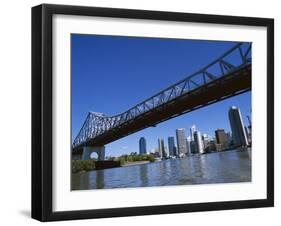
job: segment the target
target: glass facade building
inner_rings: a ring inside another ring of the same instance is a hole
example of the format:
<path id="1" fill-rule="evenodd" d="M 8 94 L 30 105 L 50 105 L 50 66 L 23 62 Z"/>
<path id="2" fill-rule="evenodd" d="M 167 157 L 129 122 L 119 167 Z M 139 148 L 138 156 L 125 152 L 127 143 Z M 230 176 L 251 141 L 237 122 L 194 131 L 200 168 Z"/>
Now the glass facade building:
<path id="1" fill-rule="evenodd" d="M 169 156 L 177 156 L 177 152 L 175 144 L 175 140 L 174 137 L 168 137 L 168 142 Z"/>
<path id="2" fill-rule="evenodd" d="M 147 153 L 146 140 L 144 137 L 141 137 L 139 141 L 139 154 L 142 155 Z"/>
<path id="3" fill-rule="evenodd" d="M 241 114 L 240 109 L 234 106 L 232 106 L 229 110 L 229 119 L 232 132 L 232 134 L 233 144 L 236 146 L 247 146 L 248 144 L 247 136 L 246 134 L 244 125 Z"/>
<path id="4" fill-rule="evenodd" d="M 195 131 L 194 133 L 194 137 L 195 147 L 197 153 L 202 153 L 200 154 L 204 153 L 204 149 L 203 144 L 201 133 L 199 131 Z"/>
<path id="5" fill-rule="evenodd" d="M 180 128 L 176 130 L 176 137 L 177 141 L 178 153 L 179 155 L 183 155 L 184 153 L 184 156 L 187 152 L 187 146 L 185 133 L 185 129 L 184 128 Z"/>
<path id="6" fill-rule="evenodd" d="M 160 157 L 161 158 L 166 158 L 166 156 L 164 144 L 164 140 L 162 139 L 158 139 L 158 149 Z"/>

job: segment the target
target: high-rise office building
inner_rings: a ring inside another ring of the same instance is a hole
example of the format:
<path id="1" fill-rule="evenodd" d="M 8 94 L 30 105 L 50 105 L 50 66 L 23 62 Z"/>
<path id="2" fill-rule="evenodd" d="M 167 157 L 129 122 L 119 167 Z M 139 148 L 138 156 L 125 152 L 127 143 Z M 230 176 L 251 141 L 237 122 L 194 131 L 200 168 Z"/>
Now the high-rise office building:
<path id="1" fill-rule="evenodd" d="M 240 109 L 234 106 L 232 106 L 229 110 L 229 119 L 232 132 L 232 136 L 234 145 L 239 146 L 247 146 L 248 144 L 248 142 L 245 130 L 244 125 L 241 114 Z"/>
<path id="2" fill-rule="evenodd" d="M 228 146 L 231 146 L 232 138 L 231 133 L 230 132 L 226 133 L 227 136 Z"/>
<path id="3" fill-rule="evenodd" d="M 147 153 L 146 140 L 144 137 L 141 137 L 139 141 L 139 154 L 142 155 Z"/>
<path id="4" fill-rule="evenodd" d="M 191 136 L 188 136 L 186 140 L 187 150 L 187 154 L 189 154 L 193 153 L 192 150 L 192 145 L 191 147 L 192 143 L 191 145 L 192 139 L 191 141 Z"/>
<path id="5" fill-rule="evenodd" d="M 194 133 L 194 137 L 195 147 L 197 153 L 202 153 L 200 154 L 204 153 L 204 151 L 202 139 L 201 133 L 199 131 L 195 131 Z"/>
<path id="6" fill-rule="evenodd" d="M 225 129 L 217 129 L 215 132 L 215 133 L 217 144 L 221 144 L 221 145 L 223 149 L 228 147 L 228 137 L 224 130 Z"/>
<path id="7" fill-rule="evenodd" d="M 168 137 L 168 143 L 169 155 L 172 156 L 177 156 L 176 150 L 175 141 L 174 137 Z"/>
<path id="8" fill-rule="evenodd" d="M 177 141 L 178 153 L 180 155 L 185 155 L 187 152 L 186 140 L 185 135 L 185 129 L 183 128 L 178 128 L 180 129 L 176 129 L 176 137 Z"/>
<path id="9" fill-rule="evenodd" d="M 244 126 L 244 128 L 246 135 L 248 143 L 249 143 L 250 137 L 249 131 L 247 126 Z"/>
<path id="10" fill-rule="evenodd" d="M 195 145 L 195 141 L 193 140 L 191 140 L 190 145 L 190 149 L 191 153 L 197 153 L 196 146 Z"/>
<path id="11" fill-rule="evenodd" d="M 164 146 L 164 156 L 167 157 L 168 157 L 168 155 L 169 151 L 167 146 Z"/>
<path id="12" fill-rule="evenodd" d="M 207 134 L 203 134 L 202 136 L 202 140 L 203 144 L 204 152 L 209 151 L 211 151 L 214 145 L 214 141 L 212 137 L 211 136 Z"/>
<path id="13" fill-rule="evenodd" d="M 160 157 L 161 158 L 166 158 L 166 156 L 164 144 L 164 140 L 162 139 L 158 139 L 158 149 Z"/>
<path id="14" fill-rule="evenodd" d="M 191 141 L 194 141 L 194 133 L 196 130 L 196 125 L 192 125 L 190 128 L 190 131 Z"/>

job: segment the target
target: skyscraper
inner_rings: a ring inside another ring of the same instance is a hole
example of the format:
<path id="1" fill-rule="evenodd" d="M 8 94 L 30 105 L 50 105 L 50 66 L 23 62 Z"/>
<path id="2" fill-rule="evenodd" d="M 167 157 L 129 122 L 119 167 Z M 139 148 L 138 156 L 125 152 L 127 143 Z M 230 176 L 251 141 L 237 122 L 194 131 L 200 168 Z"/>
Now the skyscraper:
<path id="1" fill-rule="evenodd" d="M 249 143 L 250 139 L 250 136 L 249 131 L 247 126 L 244 126 L 244 128 L 246 135 L 248 143 Z"/>
<path id="2" fill-rule="evenodd" d="M 139 141 L 139 154 L 142 155 L 147 153 L 146 143 L 146 139 L 143 137 L 141 137 Z"/>
<path id="3" fill-rule="evenodd" d="M 214 149 L 215 142 L 213 138 L 209 135 L 207 134 L 203 134 L 202 136 L 202 140 L 204 152 L 209 152 L 213 149 Z"/>
<path id="4" fill-rule="evenodd" d="M 228 143 L 227 141 L 228 146 L 230 146 L 232 141 L 232 137 L 230 132 L 228 132 L 227 134 L 226 132 L 227 139 Z"/>
<path id="5" fill-rule="evenodd" d="M 204 153 L 203 143 L 202 140 L 201 133 L 199 131 L 195 131 L 194 133 L 194 137 L 195 147 L 197 153 L 202 153 L 200 154 Z"/>
<path id="6" fill-rule="evenodd" d="M 191 153 L 197 153 L 196 146 L 195 147 L 195 142 L 196 141 L 192 140 L 190 142 L 190 149 Z"/>
<path id="7" fill-rule="evenodd" d="M 189 136 L 186 138 L 187 150 L 187 154 L 189 154 L 193 153 L 192 150 L 191 141 L 192 143 L 191 136 Z"/>
<path id="8" fill-rule="evenodd" d="M 191 141 L 194 141 L 194 133 L 196 130 L 196 125 L 192 125 L 190 128 L 190 131 Z"/>
<path id="9" fill-rule="evenodd" d="M 180 155 L 185 155 L 187 152 L 186 140 L 185 135 L 185 129 L 183 128 L 178 128 L 180 129 L 176 129 L 176 137 L 177 141 L 178 153 Z"/>
<path id="10" fill-rule="evenodd" d="M 229 110 L 229 119 L 232 132 L 232 136 L 234 144 L 234 145 L 239 146 L 247 146 L 248 144 L 248 142 L 245 130 L 243 121 L 241 115 L 240 109 L 234 106 L 232 106 Z"/>
<path id="11" fill-rule="evenodd" d="M 166 156 L 164 144 L 164 140 L 162 139 L 158 139 L 158 149 L 160 157 L 161 158 L 165 158 Z"/>
<path id="12" fill-rule="evenodd" d="M 221 144 L 221 145 L 223 149 L 228 147 L 228 139 L 227 135 L 224 130 L 225 129 L 217 129 L 215 132 L 215 133 L 217 144 Z"/>
<path id="13" fill-rule="evenodd" d="M 176 150 L 175 141 L 174 137 L 168 137 L 168 143 L 169 155 L 172 156 L 177 156 Z"/>

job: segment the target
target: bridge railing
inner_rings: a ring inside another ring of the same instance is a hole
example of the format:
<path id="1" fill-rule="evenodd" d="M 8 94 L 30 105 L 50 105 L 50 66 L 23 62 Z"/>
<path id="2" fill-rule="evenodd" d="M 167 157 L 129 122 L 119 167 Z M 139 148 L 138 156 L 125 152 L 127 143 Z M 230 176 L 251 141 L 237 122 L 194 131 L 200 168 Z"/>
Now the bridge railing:
<path id="1" fill-rule="evenodd" d="M 73 143 L 73 147 L 77 147 L 90 139 L 94 138 L 109 130 L 135 119 L 149 111 L 169 102 L 170 101 L 199 87 L 205 85 L 246 65 L 251 63 L 251 43 L 238 43 L 214 61 L 209 64 L 198 71 L 152 96 L 126 111 L 116 116 L 108 117 L 101 113 L 91 112 L 90 111 L 82 127 Z"/>

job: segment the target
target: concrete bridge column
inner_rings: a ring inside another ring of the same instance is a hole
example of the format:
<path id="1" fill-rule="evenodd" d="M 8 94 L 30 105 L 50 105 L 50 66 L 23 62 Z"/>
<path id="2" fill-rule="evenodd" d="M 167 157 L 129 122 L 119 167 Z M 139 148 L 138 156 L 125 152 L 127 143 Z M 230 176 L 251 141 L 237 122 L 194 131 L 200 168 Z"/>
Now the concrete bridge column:
<path id="1" fill-rule="evenodd" d="M 101 146 L 103 147 L 99 147 L 98 160 L 99 161 L 104 161 L 105 159 L 105 146 Z"/>
<path id="2" fill-rule="evenodd" d="M 90 157 L 93 152 L 96 152 L 98 156 L 98 160 L 101 161 L 105 160 L 105 146 L 100 146 L 96 147 L 92 146 L 85 146 L 84 148 L 83 146 L 82 160 L 87 160 L 91 158 L 92 157 Z"/>

